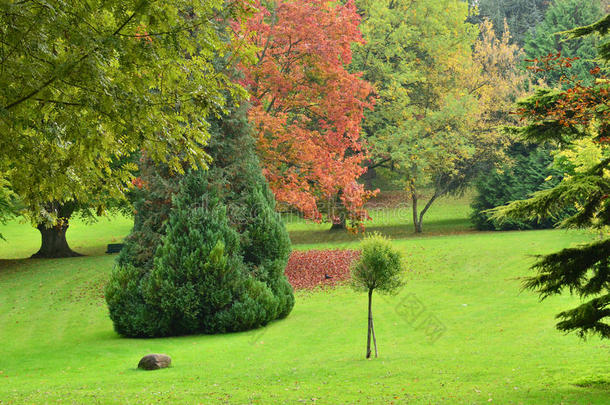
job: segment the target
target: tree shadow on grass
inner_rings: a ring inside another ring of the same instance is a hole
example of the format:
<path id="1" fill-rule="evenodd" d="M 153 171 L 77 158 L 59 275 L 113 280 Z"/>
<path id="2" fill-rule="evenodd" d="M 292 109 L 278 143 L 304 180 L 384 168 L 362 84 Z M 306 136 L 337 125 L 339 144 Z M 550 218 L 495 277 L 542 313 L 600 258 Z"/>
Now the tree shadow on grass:
<path id="1" fill-rule="evenodd" d="M 446 219 L 424 223 L 424 231 L 420 234 L 415 233 L 411 223 L 407 223 L 399 225 L 371 226 L 366 226 L 366 233 L 378 232 L 390 238 L 395 239 L 417 238 L 433 236 L 462 234 L 465 233 L 477 233 L 468 219 Z M 355 234 L 345 231 L 330 231 L 330 225 L 328 230 L 295 230 L 289 232 L 291 240 L 293 245 L 304 244 L 327 243 L 345 243 L 357 241 L 362 238 L 362 234 Z"/>
<path id="2" fill-rule="evenodd" d="M 76 264 L 78 261 L 86 258 L 107 256 L 110 257 L 116 257 L 117 254 L 107 254 L 106 252 L 107 244 L 99 244 L 91 246 L 85 246 L 81 244 L 77 244 L 75 249 L 81 256 L 74 257 L 52 258 L 32 258 L 28 255 L 23 257 L 5 259 L 0 257 L 0 274 L 19 268 L 25 269 L 31 265 L 39 265 L 44 264 L 51 265 L 64 264 L 68 262 Z"/>
<path id="3" fill-rule="evenodd" d="M 0 275 L 6 275 L 19 272 L 26 270 L 31 267 L 31 264 L 37 262 L 36 260 L 31 260 L 27 258 L 21 259 L 0 259 Z"/>

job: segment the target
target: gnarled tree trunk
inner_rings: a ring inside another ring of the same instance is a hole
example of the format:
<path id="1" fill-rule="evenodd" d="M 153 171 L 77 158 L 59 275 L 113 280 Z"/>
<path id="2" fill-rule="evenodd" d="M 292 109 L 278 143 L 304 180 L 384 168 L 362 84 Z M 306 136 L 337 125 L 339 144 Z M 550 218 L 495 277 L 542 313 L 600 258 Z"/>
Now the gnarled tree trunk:
<path id="1" fill-rule="evenodd" d="M 50 226 L 44 223 L 37 226 L 37 228 L 40 232 L 41 236 L 41 246 L 38 252 L 31 256 L 33 258 L 60 258 L 81 256 L 81 254 L 73 251 L 68 245 L 66 237 L 66 233 L 69 226 L 69 220 L 74 210 L 72 207 L 58 204 L 54 204 L 50 208 L 54 210 L 58 217 L 58 223 Z"/>

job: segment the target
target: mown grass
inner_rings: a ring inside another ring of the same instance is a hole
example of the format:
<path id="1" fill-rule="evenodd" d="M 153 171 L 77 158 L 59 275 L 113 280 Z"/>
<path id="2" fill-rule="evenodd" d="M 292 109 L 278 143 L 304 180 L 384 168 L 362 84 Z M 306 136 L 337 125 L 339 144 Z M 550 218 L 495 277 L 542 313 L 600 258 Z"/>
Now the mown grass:
<path id="1" fill-rule="evenodd" d="M 88 222 L 78 219 L 72 220 L 67 232 L 67 239 L 71 248 L 80 253 L 90 256 L 102 255 L 105 251 L 107 243 L 120 243 L 133 227 L 133 219 L 121 216 L 113 216 L 108 218 L 102 218 L 96 222 Z M 26 258 L 37 252 L 40 246 L 40 234 L 38 230 L 20 220 L 14 220 L 4 225 L 0 225 L 0 232 L 6 240 L 0 240 L 0 259 L 11 259 Z"/>
<path id="2" fill-rule="evenodd" d="M 533 254 L 549 252 L 588 240 L 591 236 L 580 232 L 548 231 L 491 233 L 465 233 L 398 239 L 394 242 L 407 258 L 406 287 L 395 297 L 374 296 L 375 323 L 380 352 L 379 359 L 365 360 L 366 297 L 343 286 L 331 291 L 298 292 L 296 305 L 289 317 L 259 330 L 228 335 L 196 336 L 144 340 L 119 338 L 114 332 L 100 291 L 113 265 L 114 256 L 102 254 L 106 242 L 119 239 L 129 230 L 129 221 L 120 219 L 90 226 L 75 223 L 69 232 L 73 247 L 91 256 L 56 260 L 3 260 L 0 264 L 0 403 L 292 403 L 299 402 L 332 404 L 339 403 L 524 403 L 606 404 L 610 396 L 607 363 L 610 345 L 595 338 L 585 342 L 572 335 L 564 335 L 554 330 L 554 314 L 578 302 L 567 295 L 540 303 L 533 293 L 520 291 L 520 278 L 528 274 Z M 24 225 L 13 224 L 0 230 L 10 241 L 0 245 L 0 258 L 24 257 L 36 250 L 37 238 L 28 237 Z M 167 353 L 174 359 L 172 368 L 151 372 L 137 371 L 139 357 L 151 352 Z M 355 247 L 355 241 L 322 242 L 314 229 L 310 238 L 295 248 Z M 17 240 L 10 235 L 23 235 Z"/>
<path id="3" fill-rule="evenodd" d="M 417 237 L 428 237 L 432 235 L 440 235 L 457 234 L 474 231 L 469 216 L 471 211 L 470 206 L 471 195 L 467 194 L 458 198 L 450 196 L 441 198 L 433 204 L 424 216 L 424 235 L 419 235 L 414 233 L 411 201 L 406 199 L 393 201 L 392 207 L 385 207 L 383 201 L 373 200 L 368 206 L 368 210 L 371 220 L 365 222 L 367 232 L 379 232 L 394 239 Z M 331 243 L 357 241 L 361 236 L 343 232 L 329 232 L 330 227 L 329 223 L 316 223 L 309 221 L 305 221 L 294 215 L 284 215 L 285 222 L 294 245 L 305 244 L 314 242 L 325 243 Z M 399 196 L 404 193 L 395 193 Z"/>

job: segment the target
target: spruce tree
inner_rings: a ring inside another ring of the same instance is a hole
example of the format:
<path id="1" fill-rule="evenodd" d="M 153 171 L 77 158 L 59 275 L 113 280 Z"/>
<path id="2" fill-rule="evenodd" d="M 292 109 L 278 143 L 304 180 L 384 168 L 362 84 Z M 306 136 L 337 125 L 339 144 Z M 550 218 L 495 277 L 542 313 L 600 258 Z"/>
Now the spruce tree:
<path id="1" fill-rule="evenodd" d="M 561 227 L 593 229 L 604 235 L 601 240 L 575 247 L 569 248 L 541 257 L 533 267 L 537 274 L 526 280 L 525 287 L 537 291 L 542 299 L 568 291 L 579 296 L 585 302 L 576 307 L 559 313 L 557 328 L 565 332 L 576 331 L 582 338 L 592 334 L 610 339 L 610 241 L 607 230 L 610 223 L 610 179 L 608 175 L 610 168 L 610 81 L 596 68 L 590 72 L 596 77 L 594 84 L 587 86 L 576 82 L 568 91 L 540 90 L 533 96 L 519 103 L 519 115 L 526 120 L 527 125 L 513 130 L 529 140 L 540 142 L 555 141 L 563 148 L 569 148 L 577 140 L 590 139 L 601 148 L 600 158 L 590 167 L 566 177 L 555 187 L 538 192 L 530 199 L 518 201 L 495 209 L 494 218 L 498 220 L 503 218 L 530 219 L 553 216 L 567 208 L 573 208 L 575 213 L 561 222 Z M 598 34 L 606 38 L 610 30 L 610 14 L 597 23 L 570 31 L 567 37 L 576 38 Z M 610 41 L 603 39 L 598 52 L 606 62 L 610 61 Z M 568 61 L 558 59 L 554 61 L 564 65 Z"/>
<path id="2" fill-rule="evenodd" d="M 562 179 L 562 173 L 552 166 L 553 158 L 550 148 L 543 145 L 530 145 L 518 142 L 508 148 L 507 155 L 511 160 L 498 168 L 494 168 L 480 175 L 475 184 L 476 194 L 471 205 L 473 211 L 470 217 L 476 228 L 480 230 L 516 230 L 552 228 L 556 221 L 550 218 L 529 221 L 521 220 L 505 220 L 501 222 L 490 220 L 487 210 L 516 200 L 528 198 L 534 192 L 555 186 Z"/>
<path id="3" fill-rule="evenodd" d="M 485 18 L 490 19 L 493 23 L 497 36 L 501 37 L 504 32 L 505 20 L 512 36 L 512 42 L 522 47 L 528 34 L 535 32 L 536 27 L 544 18 L 546 9 L 549 7 L 549 0 L 469 0 L 471 7 L 478 6 L 478 13 L 470 16 L 469 21 L 479 25 Z"/>
<path id="4" fill-rule="evenodd" d="M 603 14 L 600 0 L 554 0 L 546 11 L 544 19 L 526 37 L 524 48 L 525 53 L 528 59 L 534 59 L 552 53 L 554 54 L 560 52 L 563 57 L 578 58 L 570 62 L 572 66 L 569 70 L 569 75 L 574 76 L 579 80 L 591 85 L 592 79 L 588 72 L 596 65 L 594 61 L 597 56 L 596 47 L 596 38 L 591 36 L 567 41 L 562 40 L 562 32 L 581 26 L 590 24 L 600 19 Z M 563 69 L 554 69 L 535 72 L 535 77 L 543 80 L 552 87 L 560 85 L 567 86 L 567 81 L 560 83 L 561 76 L 567 72 Z"/>
<path id="5" fill-rule="evenodd" d="M 136 205 L 135 227 L 119 257 L 106 292 L 111 317 L 118 333 L 127 336 L 163 336 L 196 333 L 219 333 L 251 329 L 288 315 L 294 304 L 292 288 L 283 273 L 290 251 L 290 241 L 280 216 L 275 211 L 275 201 L 263 175 L 254 151 L 253 140 L 243 107 L 211 122 L 211 136 L 208 151 L 213 160 L 208 170 L 190 170 L 183 176 L 172 174 L 163 167 L 143 169 L 143 197 Z"/>

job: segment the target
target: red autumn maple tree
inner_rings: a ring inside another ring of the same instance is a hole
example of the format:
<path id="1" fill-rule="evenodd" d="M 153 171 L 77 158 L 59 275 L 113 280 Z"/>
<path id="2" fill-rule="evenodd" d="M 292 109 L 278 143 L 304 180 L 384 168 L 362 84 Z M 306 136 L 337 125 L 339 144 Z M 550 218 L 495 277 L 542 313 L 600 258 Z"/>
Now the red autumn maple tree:
<path id="1" fill-rule="evenodd" d="M 363 205 L 373 194 L 356 181 L 365 170 L 360 163 L 367 157 L 360 135 L 364 109 L 372 107 L 372 86 L 358 75 L 348 72 L 346 67 L 351 61 L 351 43 L 364 41 L 358 27 L 360 19 L 352 0 L 344 4 L 319 0 L 279 0 L 272 3 L 257 2 L 258 11 L 242 28 L 243 37 L 258 49 L 257 63 L 243 67 L 245 77 L 242 83 L 250 90 L 252 107 L 249 112 L 249 120 L 255 125 L 257 140 L 257 151 L 262 162 L 265 174 L 278 201 L 298 209 L 309 219 L 322 220 L 322 212 L 327 211 L 326 219 L 335 223 L 344 223 L 346 219 L 355 224 L 368 217 Z"/>

